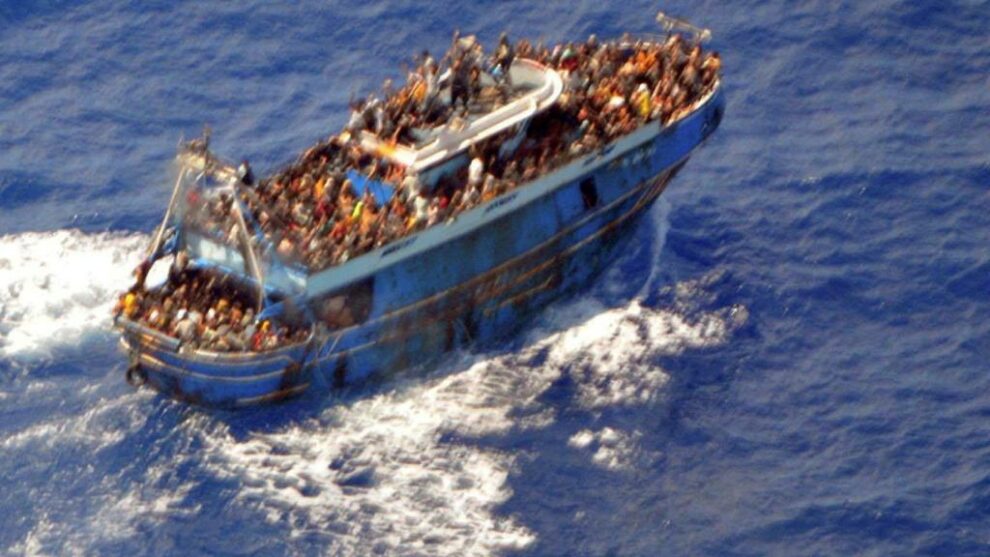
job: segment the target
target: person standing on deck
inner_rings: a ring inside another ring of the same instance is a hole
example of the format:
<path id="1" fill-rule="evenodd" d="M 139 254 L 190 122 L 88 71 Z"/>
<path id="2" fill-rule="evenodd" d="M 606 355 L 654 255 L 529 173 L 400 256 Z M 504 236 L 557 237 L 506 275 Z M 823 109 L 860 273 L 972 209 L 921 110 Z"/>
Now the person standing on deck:
<path id="1" fill-rule="evenodd" d="M 465 114 L 467 111 L 470 100 L 469 94 L 470 82 L 470 73 L 466 63 L 461 57 L 454 60 L 451 69 L 451 83 L 450 90 L 451 108 L 456 110 L 459 102 L 462 100 Z"/>
<path id="2" fill-rule="evenodd" d="M 254 186 L 255 178 L 247 159 L 243 159 L 241 164 L 238 169 L 238 175 L 242 183 L 247 186 Z"/>
<path id="3" fill-rule="evenodd" d="M 495 67 L 498 71 L 498 75 L 504 85 L 511 87 L 512 86 L 510 71 L 509 71 L 514 60 L 515 55 L 513 47 L 509 41 L 506 32 L 502 32 L 499 39 L 499 44 L 495 53 Z"/>

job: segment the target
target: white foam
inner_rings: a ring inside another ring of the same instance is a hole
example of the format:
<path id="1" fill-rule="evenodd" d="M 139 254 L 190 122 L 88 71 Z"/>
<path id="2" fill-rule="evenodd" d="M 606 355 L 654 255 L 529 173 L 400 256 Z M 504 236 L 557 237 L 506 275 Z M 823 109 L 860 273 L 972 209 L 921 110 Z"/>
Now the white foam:
<path id="1" fill-rule="evenodd" d="M 137 483 L 114 474 L 107 474 L 97 454 L 135 437 L 146 426 L 148 418 L 147 405 L 140 403 L 153 397 L 149 393 L 131 392 L 123 396 L 100 400 L 81 413 L 39 423 L 0 439 L 0 451 L 13 461 L 54 460 L 66 458 L 64 453 L 80 454 L 83 459 L 70 470 L 58 470 L 31 491 L 37 509 L 45 509 L 36 517 L 32 528 L 19 543 L 10 549 L 16 554 L 37 555 L 55 554 L 90 555 L 100 543 L 131 538 L 140 535 L 138 527 L 141 523 L 156 522 L 166 516 L 189 516 L 197 511 L 195 506 L 185 505 L 186 496 L 194 484 L 188 483 L 161 489 L 162 477 L 174 473 L 174 462 L 164 462 L 139 471 Z M 65 498 L 65 492 L 78 492 L 77 486 L 84 486 L 85 497 Z M 9 456 L 19 451 L 31 456 Z"/>
<path id="2" fill-rule="evenodd" d="M 260 510 L 274 523 L 303 525 L 294 535 L 332 530 L 330 554 L 365 555 L 371 539 L 387 553 L 486 555 L 529 545 L 535 535 L 511 518 L 496 517 L 495 507 L 512 495 L 507 480 L 518 455 L 493 450 L 455 439 L 506 434 L 517 428 L 541 428 L 553 423 L 555 414 L 540 398 L 563 374 L 570 373 L 578 387 L 577 403 L 594 411 L 610 405 L 644 404 L 661 392 L 668 376 L 649 360 L 655 356 L 723 342 L 731 329 L 720 311 L 689 321 L 675 312 L 646 308 L 638 301 L 612 310 L 587 299 L 556 307 L 529 336 L 524 348 L 513 354 L 462 356 L 431 377 L 397 382 L 395 391 L 357 400 L 349 406 L 330 407 L 317 420 L 238 441 L 223 427 L 205 437 L 208 467 L 220 477 L 240 482 L 239 500 Z M 628 470 L 653 461 L 657 457 L 640 449 L 640 433 L 606 429 L 577 433 L 571 444 L 591 448 L 591 462 L 608 470 Z M 529 362 L 542 357 L 540 366 Z"/>
<path id="3" fill-rule="evenodd" d="M 101 399 L 80 415 L 69 415 L 37 423 L 0 438 L 0 448 L 10 451 L 24 449 L 33 451 L 46 450 L 55 450 L 62 445 L 85 446 L 95 451 L 119 442 L 142 427 L 147 420 L 147 416 L 136 403 L 140 400 L 145 400 L 153 396 L 147 391 L 135 391 L 113 399 Z"/>
<path id="4" fill-rule="evenodd" d="M 671 209 L 670 203 L 666 198 L 660 197 L 649 210 L 647 214 L 649 221 L 649 226 L 653 231 L 655 238 L 650 244 L 651 248 L 649 263 L 649 274 L 636 298 L 644 298 L 649 292 L 660 268 L 659 262 L 670 226 L 669 216 Z"/>
<path id="5" fill-rule="evenodd" d="M 592 463 L 602 468 L 613 471 L 629 470 L 642 465 L 648 465 L 659 457 L 654 453 L 643 451 L 640 446 L 641 433 L 637 431 L 628 433 L 608 427 L 604 427 L 597 432 L 587 429 L 582 430 L 574 434 L 568 441 L 568 445 L 576 449 L 593 451 L 591 458 Z"/>
<path id="6" fill-rule="evenodd" d="M 85 516 L 75 524 L 54 523 L 43 516 L 19 547 L 27 551 L 44 549 L 56 541 L 87 549 L 97 540 L 137 536 L 135 517 L 143 516 L 152 522 L 195 510 L 183 509 L 190 484 L 159 481 L 165 466 L 179 466 L 184 458 L 235 485 L 235 503 L 258 511 L 271 522 L 290 528 L 290 538 L 324 539 L 326 553 L 338 555 L 393 554 L 488 555 L 529 546 L 536 535 L 512 517 L 499 516 L 497 507 L 513 495 L 508 482 L 519 453 L 495 449 L 470 439 L 505 435 L 520 428 L 546 428 L 556 420 L 556 408 L 542 397 L 565 374 L 576 384 L 576 405 L 596 413 L 609 406 L 647 404 L 662 392 L 669 376 L 656 365 L 656 357 L 725 342 L 737 323 L 725 310 L 687 313 L 676 307 L 653 309 L 636 300 L 615 309 L 589 297 L 550 308 L 530 331 L 518 352 L 453 356 L 430 376 L 394 381 L 391 391 L 360 396 L 346 405 L 331 405 L 313 420 L 242 438 L 209 414 L 193 413 L 178 423 L 176 432 L 196 452 L 148 469 L 140 490 L 114 484 L 114 477 L 90 494 Z M 135 236 L 89 235 L 66 231 L 0 238 L 0 262 L 20 262 L 13 277 L 0 279 L 0 293 L 5 323 L 0 331 L 0 354 L 21 354 L 52 346 L 52 328 L 67 339 L 107 322 L 113 294 L 126 283 L 146 238 Z M 1 449 L 56 451 L 62 442 L 97 448 L 118 444 L 137 434 L 147 419 L 132 394 L 104 410 L 86 412 L 74 420 L 43 421 L 0 440 Z M 592 464 L 613 471 L 635 469 L 656 457 L 641 450 L 641 433 L 607 428 L 577 432 L 569 442 L 575 449 L 587 451 Z M 663 207 L 653 212 L 660 237 L 650 257 L 657 258 L 662 245 L 667 210 Z M 705 283 L 682 289 L 687 297 L 703 295 Z M 64 270 L 73 267 L 93 269 L 81 274 Z M 640 293 L 653 287 L 652 273 Z M 76 263 L 63 265 L 60 252 Z M 53 307 L 53 297 L 68 308 Z"/>
<path id="7" fill-rule="evenodd" d="M 624 308 L 606 309 L 593 300 L 576 303 L 562 309 L 555 319 L 573 321 L 580 323 L 552 337 L 549 359 L 560 367 L 569 366 L 577 387 L 580 404 L 589 409 L 596 409 L 617 405 L 643 404 L 652 401 L 670 377 L 653 361 L 658 355 L 675 355 L 686 349 L 721 344 L 738 324 L 727 320 L 723 312 L 705 313 L 690 320 L 677 312 L 646 307 L 637 299 Z"/>
<path id="8" fill-rule="evenodd" d="M 384 394 L 326 411 L 320 422 L 334 425 L 306 424 L 239 442 L 224 432 L 215 432 L 206 440 L 213 469 L 222 477 L 239 479 L 242 484 L 239 498 L 263 509 L 271 521 L 333 531 L 331 554 L 360 555 L 368 553 L 369 539 L 388 549 L 387 553 L 462 555 L 487 555 L 507 549 L 526 547 L 533 539 L 532 534 L 512 520 L 494 516 L 493 508 L 512 494 L 505 484 L 513 461 L 513 456 L 463 443 L 448 443 L 440 440 L 448 432 L 470 435 L 505 433 L 513 424 L 507 413 L 513 406 L 506 401 L 519 381 L 494 384 L 500 373 L 485 362 L 478 362 L 459 374 L 409 384 L 400 392 Z"/>
<path id="9" fill-rule="evenodd" d="M 104 233 L 88 234 L 75 230 L 60 230 L 52 232 L 30 233 L 0 236 L 0 356 L 11 356 L 42 352 L 55 345 L 76 343 L 85 333 L 110 325 L 110 313 L 116 294 L 130 283 L 130 273 L 141 257 L 147 238 L 141 235 Z"/>
<path id="10" fill-rule="evenodd" d="M 94 554 L 94 548 L 108 542 L 131 539 L 140 535 L 139 525 L 156 522 L 169 517 L 187 521 L 199 511 L 200 505 L 183 505 L 194 484 L 186 483 L 170 490 L 122 490 L 117 480 L 105 477 L 93 492 L 88 495 L 83 509 L 68 509 L 71 520 L 53 520 L 48 512 L 42 514 L 32 528 L 21 541 L 10 548 L 13 554 L 34 555 L 67 555 L 80 556 Z M 157 474 L 154 470 L 148 470 L 149 479 Z"/>
<path id="11" fill-rule="evenodd" d="M 22 541 L 9 548 L 12 555 L 22 555 L 34 557 L 52 555 L 43 551 L 44 539 L 50 536 L 54 529 L 46 514 L 42 514 L 38 519 L 33 528 Z"/>
<path id="12" fill-rule="evenodd" d="M 640 266 L 645 262 L 650 270 L 635 297 L 642 298 L 648 294 L 657 278 L 660 267 L 659 263 L 670 225 L 669 216 L 671 209 L 670 203 L 664 198 L 660 198 L 647 210 L 646 219 L 635 233 L 635 237 L 620 255 L 618 263 L 609 267 L 600 281 L 603 290 L 613 296 L 620 295 L 629 296 L 633 293 L 629 288 L 630 277 L 625 265 L 629 260 L 636 260 Z M 637 243 L 636 238 L 645 238 Z M 650 234 L 653 239 L 647 239 Z"/>

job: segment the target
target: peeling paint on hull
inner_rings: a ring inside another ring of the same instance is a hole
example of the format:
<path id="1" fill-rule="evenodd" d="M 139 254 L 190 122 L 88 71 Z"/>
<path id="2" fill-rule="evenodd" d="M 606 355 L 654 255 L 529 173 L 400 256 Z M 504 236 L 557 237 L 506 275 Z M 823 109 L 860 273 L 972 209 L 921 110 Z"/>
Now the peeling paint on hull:
<path id="1" fill-rule="evenodd" d="M 446 352 L 469 343 L 488 343 L 508 335 L 553 299 L 585 287 L 620 251 L 628 230 L 656 200 L 692 154 L 718 126 L 725 106 L 720 87 L 691 114 L 666 128 L 652 121 L 596 153 L 574 160 L 558 170 L 461 215 L 446 231 L 440 225 L 310 279 L 313 307 L 358 284 L 369 305 L 362 322 L 339 330 L 318 326 L 310 341 L 267 354 L 186 354 L 178 350 L 175 341 L 131 324 L 123 327 L 122 345 L 147 385 L 176 398 L 205 405 L 238 406 L 280 400 L 302 393 L 315 381 L 337 388 L 431 361 Z"/>

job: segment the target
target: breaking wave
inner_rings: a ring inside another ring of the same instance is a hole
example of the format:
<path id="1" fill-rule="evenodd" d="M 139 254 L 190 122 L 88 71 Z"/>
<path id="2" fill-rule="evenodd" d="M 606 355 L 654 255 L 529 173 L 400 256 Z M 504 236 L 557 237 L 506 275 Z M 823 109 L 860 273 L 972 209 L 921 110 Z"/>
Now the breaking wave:
<path id="1" fill-rule="evenodd" d="M 54 345 L 76 343 L 86 333 L 109 325 L 114 296 L 129 282 L 129 274 L 139 260 L 147 239 L 145 235 L 107 233 L 87 234 L 77 230 L 59 230 L 52 232 L 28 233 L 0 236 L 0 357 L 14 357 L 44 351 Z"/>

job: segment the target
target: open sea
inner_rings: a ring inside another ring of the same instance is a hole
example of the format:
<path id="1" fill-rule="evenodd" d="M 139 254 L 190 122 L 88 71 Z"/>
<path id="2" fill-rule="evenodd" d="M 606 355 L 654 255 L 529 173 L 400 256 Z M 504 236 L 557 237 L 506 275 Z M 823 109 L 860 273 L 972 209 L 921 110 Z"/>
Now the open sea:
<path id="1" fill-rule="evenodd" d="M 990 1 L 763 1 L 382 1 L 4 0 L 0 5 L 0 555 L 287 555 L 603 556 L 990 555 Z M 637 227 L 633 243 L 587 292 L 555 303 L 509 341 L 489 350 L 467 349 L 397 378 L 343 391 L 317 390 L 287 404 L 235 412 L 206 411 L 128 387 L 109 312 L 168 203 L 176 143 L 211 124 L 215 151 L 269 173 L 345 123 L 349 96 L 374 90 L 417 51 L 442 52 L 455 28 L 493 43 L 499 33 L 550 41 L 657 31 L 653 18 L 658 8 L 710 28 L 723 59 L 728 106 L 721 126 Z"/>

